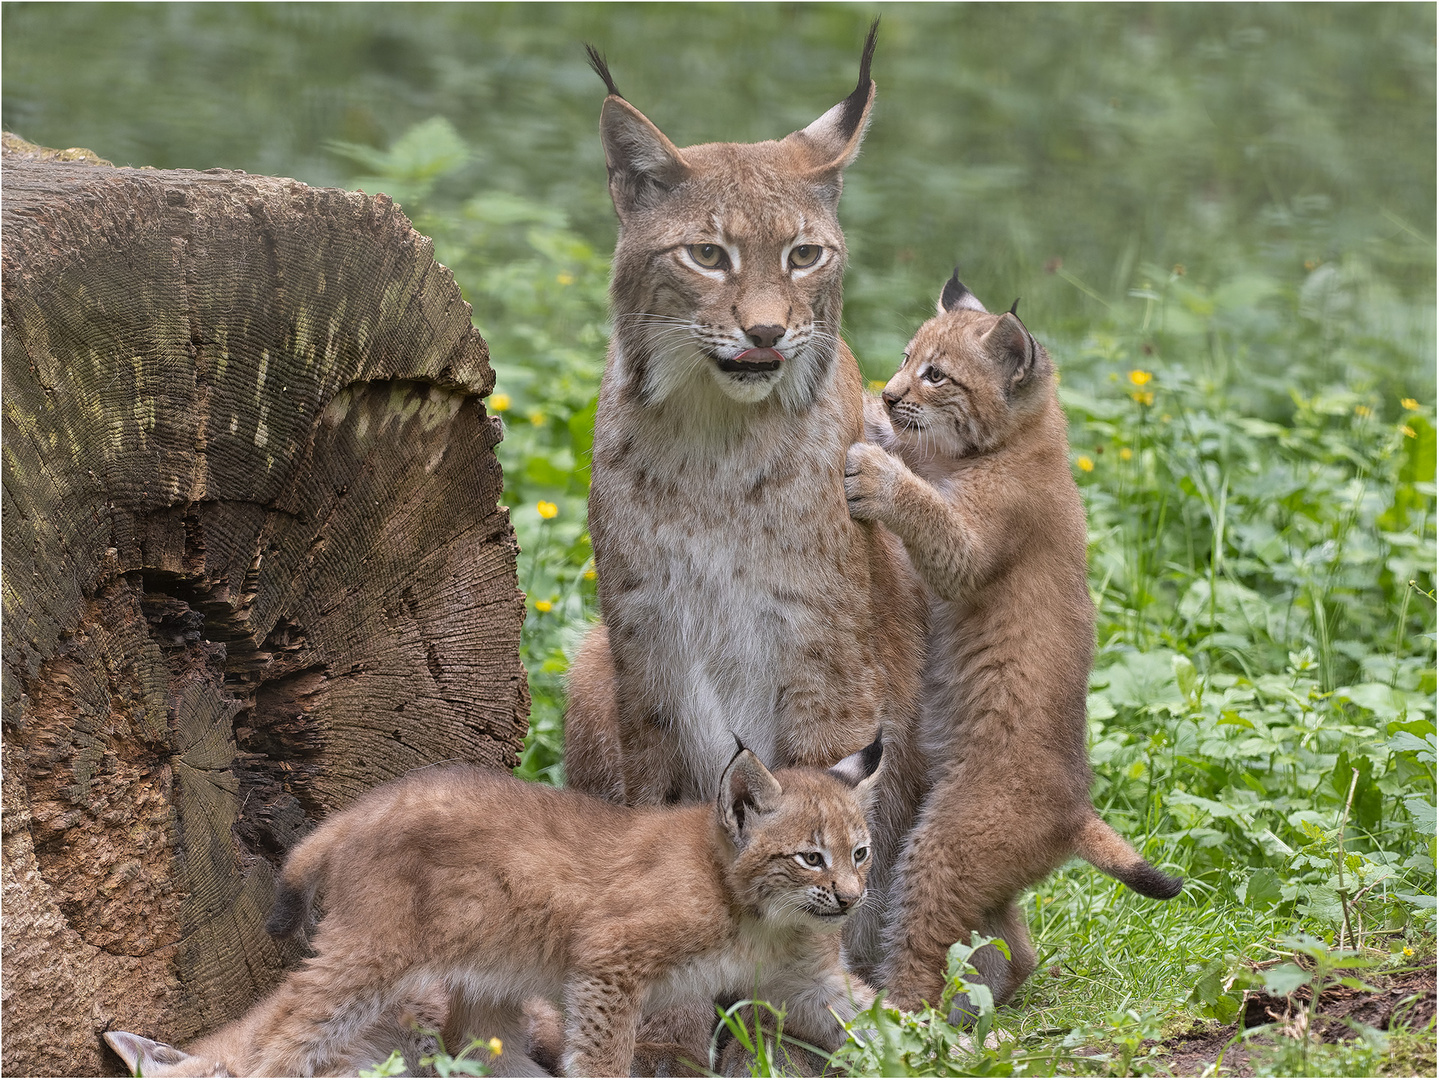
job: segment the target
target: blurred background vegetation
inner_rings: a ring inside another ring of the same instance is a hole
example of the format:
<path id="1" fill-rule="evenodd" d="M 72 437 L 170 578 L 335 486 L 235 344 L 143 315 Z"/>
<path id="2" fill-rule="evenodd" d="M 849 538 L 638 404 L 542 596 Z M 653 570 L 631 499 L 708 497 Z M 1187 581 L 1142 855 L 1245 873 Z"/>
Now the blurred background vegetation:
<path id="1" fill-rule="evenodd" d="M 624 94 L 678 143 L 776 138 L 811 121 L 851 89 L 866 23 L 881 13 L 877 105 L 863 154 L 847 175 L 841 213 L 850 245 L 844 330 L 870 379 L 886 379 L 953 267 L 991 308 L 1012 301 L 1060 365 L 1076 472 L 1090 509 L 1092 585 L 1101 620 L 1090 716 L 1098 805 L 1154 859 L 1191 876 L 1186 898 L 1158 909 L 1078 866 L 1063 870 L 1026 899 L 1045 960 L 1012 1022 L 1021 1041 L 1059 1029 L 1120 1050 L 1066 1068 L 1136 1070 L 1135 1047 L 1178 1015 L 1233 1020 L 1248 970 L 1286 956 L 1356 944 L 1399 965 L 1434 953 L 1435 8 L 1430 5 L 116 4 L 4 4 L 3 126 L 45 146 L 85 146 L 118 164 L 239 169 L 393 194 L 454 270 L 491 349 L 499 383 L 488 405 L 507 419 L 502 454 L 530 609 L 523 646 L 536 708 L 520 775 L 559 780 L 564 671 L 577 636 L 596 612 L 584 508 L 594 401 L 608 333 L 605 291 L 615 228 L 596 129 L 603 87 L 585 65 L 581 41 L 602 49 Z M 1393 1070 L 1394 1053 L 1370 1039 L 1327 1066 L 1278 1045 L 1270 1069 Z M 1089 1024 L 1109 1009 L 1110 1036 Z"/>

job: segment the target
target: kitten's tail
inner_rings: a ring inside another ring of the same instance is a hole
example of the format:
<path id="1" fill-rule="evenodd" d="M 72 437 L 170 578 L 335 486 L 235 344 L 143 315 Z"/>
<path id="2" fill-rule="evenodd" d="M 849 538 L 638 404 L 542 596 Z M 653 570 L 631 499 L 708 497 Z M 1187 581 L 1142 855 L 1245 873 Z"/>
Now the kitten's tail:
<path id="1" fill-rule="evenodd" d="M 1170 899 L 1178 895 L 1183 886 L 1183 879 L 1162 872 L 1142 858 L 1122 837 L 1096 815 L 1092 815 L 1080 829 L 1075 840 L 1077 853 L 1101 871 L 1117 879 L 1141 894 L 1156 899 Z"/>
<path id="2" fill-rule="evenodd" d="M 294 936 L 308 923 L 311 905 L 324 867 L 329 846 L 329 831 L 323 828 L 302 839 L 290 852 L 276 882 L 274 902 L 265 927 L 267 933 L 276 938 L 289 938 Z"/>

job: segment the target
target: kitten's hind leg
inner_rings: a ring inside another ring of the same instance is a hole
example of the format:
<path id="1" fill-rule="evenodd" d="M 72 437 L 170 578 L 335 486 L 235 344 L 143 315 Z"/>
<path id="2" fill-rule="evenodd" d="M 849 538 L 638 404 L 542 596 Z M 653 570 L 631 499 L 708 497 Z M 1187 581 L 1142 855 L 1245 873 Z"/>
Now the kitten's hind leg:
<path id="1" fill-rule="evenodd" d="M 488 1066 L 489 1075 L 503 1077 L 540 1077 L 553 1075 L 526 1054 L 530 1023 L 520 1002 L 498 1002 L 471 998 L 462 987 L 451 991 L 449 1010 L 443 1032 L 446 1051 L 458 1057 L 476 1038 L 487 1044 L 493 1038 L 501 1041 L 501 1054 L 492 1060 L 488 1046 L 481 1046 L 468 1056 Z"/>

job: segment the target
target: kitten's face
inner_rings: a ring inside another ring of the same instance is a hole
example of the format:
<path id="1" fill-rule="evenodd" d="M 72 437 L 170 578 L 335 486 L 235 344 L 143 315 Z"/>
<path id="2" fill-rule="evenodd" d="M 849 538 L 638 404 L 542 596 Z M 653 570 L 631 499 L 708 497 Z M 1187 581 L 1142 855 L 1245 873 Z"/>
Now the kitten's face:
<path id="1" fill-rule="evenodd" d="M 997 315 L 966 307 L 945 310 L 923 325 L 909 344 L 902 367 L 886 385 L 882 397 L 893 432 L 881 441 L 908 461 L 964 457 L 988 452 L 1005 443 L 1017 422 L 1043 404 L 1046 396 L 1035 391 L 1047 383 L 1052 369 L 1047 356 L 1014 314 Z"/>
<path id="2" fill-rule="evenodd" d="M 783 770 L 775 774 L 784 791 L 774 810 L 754 815 L 743 846 L 731 869 L 731 879 L 743 898 L 759 910 L 768 923 L 824 931 L 836 931 L 864 899 L 868 872 L 872 863 L 870 835 L 866 822 L 863 792 L 830 775 L 812 770 Z"/>

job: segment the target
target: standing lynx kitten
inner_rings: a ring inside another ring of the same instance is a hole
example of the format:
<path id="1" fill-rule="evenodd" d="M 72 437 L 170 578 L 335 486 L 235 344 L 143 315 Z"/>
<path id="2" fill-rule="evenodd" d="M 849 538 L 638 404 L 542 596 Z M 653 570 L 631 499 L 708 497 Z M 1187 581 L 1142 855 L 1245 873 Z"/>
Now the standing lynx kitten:
<path id="1" fill-rule="evenodd" d="M 944 286 L 937 317 L 922 326 L 908 347 L 903 365 L 868 411 L 870 442 L 849 449 L 845 483 L 851 512 L 857 519 L 883 522 L 902 539 L 915 568 L 931 591 L 931 624 L 920 727 L 931 787 L 896 873 L 895 902 L 882 978 L 892 1004 L 905 1008 L 940 999 L 948 946 L 976 931 L 1005 939 L 1013 954 L 1008 962 L 992 947 L 975 956 L 997 1003 L 1007 999 L 1035 967 L 1035 953 L 1014 897 L 1075 853 L 1148 897 L 1173 898 L 1183 883 L 1153 868 L 1097 816 L 1090 800 L 1085 708 L 1094 637 L 1094 611 L 1086 585 L 1086 517 L 1069 467 L 1066 422 L 1056 396 L 1051 361 L 1014 313 L 989 314 L 955 276 Z"/>
<path id="2" fill-rule="evenodd" d="M 243 1075 L 272 1076 L 346 1075 L 400 1046 L 404 1013 L 438 986 L 449 992 L 446 1034 L 451 1047 L 472 1036 L 503 1040 L 496 1075 L 544 1075 L 518 1048 L 524 1045 L 522 1003 L 529 997 L 562 1002 L 566 1018 L 562 1064 L 567 1075 L 628 1075 L 641 1012 L 701 996 L 746 997 L 755 992 L 786 1007 L 811 1038 L 834 1050 L 846 1037 L 835 1014 L 851 1018 L 874 997 L 865 986 L 851 983 L 840 964 L 838 930 L 863 899 L 871 856 L 865 813 L 882 750 L 879 740 L 830 769 L 794 768 L 770 773 L 749 749 L 733 754 L 711 806 L 629 809 L 473 767 L 426 768 L 370 793 L 297 844 L 283 866 L 268 930 L 281 936 L 298 932 L 318 890 L 327 909 L 312 943 L 317 953 L 249 1014 L 186 1053 L 122 1032 L 107 1033 L 107 1041 L 146 1076 Z"/>
<path id="3" fill-rule="evenodd" d="M 889 760 L 876 804 L 874 888 L 881 891 L 918 799 L 912 737 L 923 645 L 924 600 L 894 536 L 848 515 L 842 478 L 845 449 L 863 432 L 863 391 L 857 363 L 839 339 L 845 247 L 837 216 L 843 170 L 857 157 L 873 101 L 871 29 L 856 90 L 810 125 L 777 141 L 678 147 L 620 95 L 601 57 L 590 54 L 609 91 L 601 112 L 601 133 L 619 228 L 611 289 L 614 330 L 596 415 L 589 517 L 604 623 L 590 634 L 572 664 L 566 724 L 566 771 L 571 785 L 631 805 L 705 799 L 728 757 L 732 730 L 765 759 L 780 764 L 824 764 L 864 746 L 883 723 Z M 851 955 L 865 965 L 877 961 L 880 905 L 869 905 L 845 936 Z"/>

